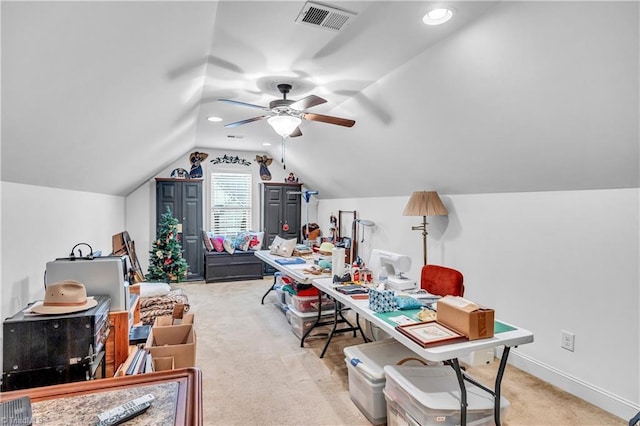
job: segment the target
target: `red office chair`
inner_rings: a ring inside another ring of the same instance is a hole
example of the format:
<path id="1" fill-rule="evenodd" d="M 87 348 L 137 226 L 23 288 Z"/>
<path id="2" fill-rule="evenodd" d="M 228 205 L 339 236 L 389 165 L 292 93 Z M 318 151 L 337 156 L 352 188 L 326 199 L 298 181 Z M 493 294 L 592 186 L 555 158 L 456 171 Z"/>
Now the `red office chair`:
<path id="1" fill-rule="evenodd" d="M 454 269 L 442 266 L 434 265 L 426 265 L 422 267 L 421 276 L 421 288 L 432 294 L 442 296 L 448 295 L 459 296 L 464 296 L 463 274 Z"/>

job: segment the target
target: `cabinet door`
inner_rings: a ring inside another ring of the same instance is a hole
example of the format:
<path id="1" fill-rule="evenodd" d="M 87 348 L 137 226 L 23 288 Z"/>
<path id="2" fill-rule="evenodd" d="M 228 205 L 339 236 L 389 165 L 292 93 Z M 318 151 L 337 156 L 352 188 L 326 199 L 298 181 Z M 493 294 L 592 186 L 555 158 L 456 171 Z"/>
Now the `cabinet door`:
<path id="1" fill-rule="evenodd" d="M 294 239 L 298 240 L 301 233 L 301 194 L 290 194 L 286 189 L 283 193 L 282 209 L 283 219 L 289 226 L 288 231 L 282 231 L 281 236 L 286 239 Z"/>
<path id="2" fill-rule="evenodd" d="M 172 215 L 180 220 L 180 216 L 182 215 L 181 206 L 179 203 L 179 192 L 181 188 L 174 182 L 158 182 L 157 185 L 156 198 L 157 196 L 156 229 L 159 226 L 162 214 L 166 213 L 167 207 L 171 210 Z"/>
<path id="3" fill-rule="evenodd" d="M 204 261 L 201 235 L 202 225 L 202 181 L 158 181 L 156 193 L 157 215 L 156 224 L 160 224 L 161 216 L 168 206 L 173 215 L 179 222 L 182 228 L 180 239 L 182 250 L 182 255 L 189 267 L 186 279 L 191 280 L 202 279 Z"/>
<path id="4" fill-rule="evenodd" d="M 182 184 L 182 241 L 183 255 L 186 261 L 189 265 L 189 269 L 187 279 L 198 279 L 202 277 L 203 265 L 204 261 L 203 256 L 201 232 L 202 232 L 202 189 L 201 182 L 186 182 Z"/>
<path id="5" fill-rule="evenodd" d="M 281 202 L 283 190 L 282 186 L 266 186 L 265 184 L 264 189 L 263 198 L 264 202 L 263 211 L 263 221 L 264 219 L 263 229 L 265 233 L 265 240 L 264 247 L 270 246 L 276 236 L 280 235 L 283 223 L 282 220 L 282 207 Z"/>

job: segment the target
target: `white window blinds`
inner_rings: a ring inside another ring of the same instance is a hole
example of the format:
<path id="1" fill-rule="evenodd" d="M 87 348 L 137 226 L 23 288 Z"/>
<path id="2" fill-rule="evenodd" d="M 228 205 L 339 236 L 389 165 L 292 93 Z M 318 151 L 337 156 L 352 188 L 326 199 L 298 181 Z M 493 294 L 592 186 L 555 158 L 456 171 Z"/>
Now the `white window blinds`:
<path id="1" fill-rule="evenodd" d="M 251 230 L 251 174 L 237 173 L 211 173 L 211 205 L 210 228 L 215 234 L 233 238 L 240 232 Z"/>

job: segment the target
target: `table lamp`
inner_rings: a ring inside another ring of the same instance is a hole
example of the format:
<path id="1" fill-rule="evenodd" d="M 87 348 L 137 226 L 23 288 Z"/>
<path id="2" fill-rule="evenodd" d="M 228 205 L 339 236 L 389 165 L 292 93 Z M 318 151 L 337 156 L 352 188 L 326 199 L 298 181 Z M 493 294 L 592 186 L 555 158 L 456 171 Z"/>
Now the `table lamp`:
<path id="1" fill-rule="evenodd" d="M 425 266 L 427 263 L 427 216 L 445 216 L 449 214 L 442 202 L 436 191 L 416 191 L 411 196 L 403 212 L 403 216 L 422 216 L 423 220 L 422 224 L 417 226 L 413 226 L 411 230 L 421 230 L 423 238 L 423 261 Z"/>

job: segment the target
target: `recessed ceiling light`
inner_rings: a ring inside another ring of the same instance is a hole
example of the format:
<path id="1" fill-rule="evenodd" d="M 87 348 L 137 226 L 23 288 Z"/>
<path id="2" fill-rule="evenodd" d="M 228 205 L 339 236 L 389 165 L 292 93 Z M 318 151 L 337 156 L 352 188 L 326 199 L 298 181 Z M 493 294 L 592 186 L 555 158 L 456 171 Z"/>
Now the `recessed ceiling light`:
<path id="1" fill-rule="evenodd" d="M 263 145 L 261 146 L 271 146 L 271 143 L 267 142 L 265 142 L 261 144 Z"/>
<path id="2" fill-rule="evenodd" d="M 438 8 L 429 10 L 423 18 L 423 22 L 427 25 L 439 25 L 444 23 L 448 21 L 452 18 L 453 14 L 453 10 L 446 8 Z"/>
<path id="3" fill-rule="evenodd" d="M 206 119 L 209 121 L 214 122 L 218 122 L 222 121 L 222 119 L 221 117 L 211 116 Z"/>

